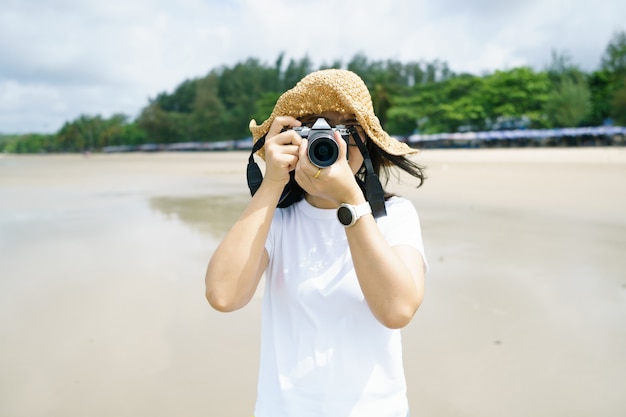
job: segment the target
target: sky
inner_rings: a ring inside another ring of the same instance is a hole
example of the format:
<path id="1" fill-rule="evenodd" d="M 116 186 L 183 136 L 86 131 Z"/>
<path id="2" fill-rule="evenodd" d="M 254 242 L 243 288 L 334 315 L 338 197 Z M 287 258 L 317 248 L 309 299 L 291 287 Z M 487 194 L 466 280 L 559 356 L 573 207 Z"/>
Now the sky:
<path id="1" fill-rule="evenodd" d="M 626 1 L 622 0 L 429 0 L 319 0 L 0 0 L 0 133 L 53 133 L 82 114 L 107 117 L 121 112 L 134 119 L 153 97 L 162 92 L 171 92 L 186 79 L 202 77 L 212 70 L 254 58 L 271 66 L 282 52 L 287 60 L 309 56 L 315 67 L 340 60 L 345 64 L 359 52 L 371 60 L 397 60 L 402 62 L 445 61 L 453 72 L 467 72 L 479 75 L 526 65 L 542 71 L 551 61 L 553 52 L 568 55 L 572 62 L 588 73 L 598 68 L 605 49 L 616 32 L 626 30 Z"/>

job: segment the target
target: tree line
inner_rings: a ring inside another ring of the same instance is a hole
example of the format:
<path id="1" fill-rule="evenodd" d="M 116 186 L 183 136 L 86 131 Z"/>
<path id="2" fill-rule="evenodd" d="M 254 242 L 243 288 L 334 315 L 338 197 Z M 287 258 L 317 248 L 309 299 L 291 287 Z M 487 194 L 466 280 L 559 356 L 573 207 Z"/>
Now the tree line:
<path id="1" fill-rule="evenodd" d="M 0 152 L 69 152 L 96 151 L 106 146 L 177 143 L 182 142 L 209 142 L 249 137 L 248 124 L 252 117 L 260 122 L 269 116 L 278 97 L 303 77 L 316 69 L 333 68 L 347 68 L 361 76 L 371 92 L 374 108 L 383 125 L 390 134 L 402 136 L 416 132 L 433 133 L 501 129 L 525 127 L 538 128 L 597 126 L 611 121 L 615 124 L 626 125 L 626 31 L 617 31 L 609 41 L 597 69 L 589 73 L 582 71 L 566 53 L 553 52 L 551 63 L 541 71 L 524 66 L 481 75 L 453 72 L 444 61 L 402 63 L 395 60 L 370 61 L 364 54 L 358 54 L 346 63 L 338 61 L 315 68 L 310 58 L 290 59 L 287 64 L 282 53 L 271 65 L 252 57 L 231 67 L 225 66 L 211 70 L 207 75 L 184 81 L 171 92 L 162 92 L 150 100 L 134 120 L 123 114 L 116 114 L 108 118 L 86 115 L 65 123 L 55 134 L 0 135 Z"/>

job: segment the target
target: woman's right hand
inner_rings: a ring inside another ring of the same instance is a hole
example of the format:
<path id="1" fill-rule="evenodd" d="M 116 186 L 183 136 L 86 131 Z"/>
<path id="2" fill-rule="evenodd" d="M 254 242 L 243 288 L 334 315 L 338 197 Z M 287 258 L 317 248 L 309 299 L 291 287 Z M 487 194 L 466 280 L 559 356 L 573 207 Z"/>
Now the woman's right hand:
<path id="1" fill-rule="evenodd" d="M 294 170 L 298 161 L 300 144 L 302 143 L 302 139 L 299 134 L 290 128 L 301 126 L 301 122 L 290 116 L 277 116 L 274 120 L 267 134 L 264 147 L 265 151 L 265 157 L 266 169 L 264 181 L 270 181 L 284 187 L 288 183 L 290 171 Z"/>

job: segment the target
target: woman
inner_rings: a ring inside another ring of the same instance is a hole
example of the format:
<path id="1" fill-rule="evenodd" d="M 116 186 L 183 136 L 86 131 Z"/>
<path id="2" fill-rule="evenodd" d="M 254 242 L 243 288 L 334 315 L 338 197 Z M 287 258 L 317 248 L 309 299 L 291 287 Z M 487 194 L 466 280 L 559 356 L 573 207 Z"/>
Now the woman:
<path id="1" fill-rule="evenodd" d="M 413 205 L 406 199 L 386 195 L 383 212 L 371 212 L 375 197 L 365 200 L 374 180 L 389 167 L 398 166 L 423 181 L 423 169 L 405 157 L 417 151 L 390 137 L 382 128 L 373 111 L 371 98 L 363 81 L 353 72 L 341 70 L 323 70 L 308 75 L 280 97 L 270 117 L 261 125 L 251 122 L 250 128 L 255 141 L 264 140 L 265 175 L 248 206 L 216 250 L 208 266 L 206 277 L 206 295 L 210 304 L 219 311 L 233 311 L 246 305 L 254 295 L 262 275 L 266 277 L 263 304 L 260 366 L 255 417 L 372 416 L 406 417 L 408 409 L 399 329 L 407 325 L 422 302 L 426 267 L 418 217 Z M 351 133 L 347 143 L 338 132 L 334 133 L 339 152 L 337 161 L 328 167 L 315 166 L 307 157 L 308 139 L 292 128 L 309 125 L 322 117 L 332 126 L 344 125 Z"/>

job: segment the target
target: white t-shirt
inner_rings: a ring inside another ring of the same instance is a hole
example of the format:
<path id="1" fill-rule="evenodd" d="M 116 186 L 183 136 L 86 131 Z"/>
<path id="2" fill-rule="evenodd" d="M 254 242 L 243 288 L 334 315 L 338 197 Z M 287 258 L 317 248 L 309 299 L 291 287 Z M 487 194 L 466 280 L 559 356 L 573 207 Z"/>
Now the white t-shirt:
<path id="1" fill-rule="evenodd" d="M 260 366 L 255 417 L 405 417 L 408 411 L 400 332 L 383 326 L 372 314 L 364 298 L 355 273 L 344 228 L 336 219 L 336 210 L 318 209 L 303 200 L 289 207 L 276 210 L 265 247 L 269 255 L 263 304 Z M 424 253 L 418 216 L 411 201 L 393 196 L 386 202 L 387 215 L 376 220 L 384 237 L 391 246 L 409 245 Z"/>

